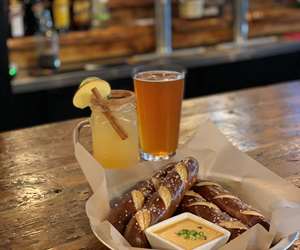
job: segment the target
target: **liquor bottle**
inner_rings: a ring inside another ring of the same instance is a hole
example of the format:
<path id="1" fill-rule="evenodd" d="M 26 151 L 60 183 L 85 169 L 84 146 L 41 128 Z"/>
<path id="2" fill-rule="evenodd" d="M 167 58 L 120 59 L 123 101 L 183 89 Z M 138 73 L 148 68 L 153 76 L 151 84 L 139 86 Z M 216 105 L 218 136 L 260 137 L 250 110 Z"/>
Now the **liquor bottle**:
<path id="1" fill-rule="evenodd" d="M 274 0 L 275 3 L 281 3 L 279 4 L 290 5 L 288 6 L 299 8 L 300 6 L 300 0 Z"/>
<path id="2" fill-rule="evenodd" d="M 44 8 L 44 4 L 42 0 L 25 0 L 24 3 L 25 12 L 24 16 L 25 30 L 25 35 L 33 35 L 39 32 L 39 27 L 38 12 L 39 12 Z"/>
<path id="3" fill-rule="evenodd" d="M 76 30 L 82 30 L 87 29 L 90 27 L 91 23 L 91 4 L 90 0 L 74 0 L 72 6 L 73 21 L 73 25 Z"/>
<path id="4" fill-rule="evenodd" d="M 200 18 L 203 16 L 204 10 L 204 4 L 205 4 L 204 0 L 180 0 L 179 3 L 179 14 L 181 18 L 190 19 Z"/>
<path id="5" fill-rule="evenodd" d="M 292 3 L 293 1 L 293 6 L 297 8 L 300 8 L 300 0 L 293 0 Z"/>
<path id="6" fill-rule="evenodd" d="M 60 67 L 59 50 L 59 37 L 55 29 L 54 30 L 51 14 L 49 9 L 44 9 L 38 13 L 39 25 L 39 34 L 37 35 L 38 41 L 37 51 L 38 57 L 38 66 L 41 68 L 54 70 Z"/>
<path id="7" fill-rule="evenodd" d="M 33 35 L 37 29 L 38 27 L 38 23 L 35 17 L 33 12 L 32 7 L 35 1 L 29 0 L 25 0 L 24 3 L 24 19 L 25 31 L 25 35 Z"/>
<path id="8" fill-rule="evenodd" d="M 108 7 L 108 0 L 93 0 L 92 3 L 92 27 L 96 28 L 105 26 L 110 18 L 110 13 Z"/>
<path id="9" fill-rule="evenodd" d="M 55 27 L 58 31 L 62 32 L 63 31 L 67 31 L 70 27 L 70 5 L 69 0 L 54 0 L 53 3 L 52 9 L 54 20 Z"/>
<path id="10" fill-rule="evenodd" d="M 198 19 L 212 17 L 217 17 L 222 15 L 223 11 L 224 4 L 225 0 L 179 0 L 179 15 L 181 18 L 188 19 Z"/>
<path id="11" fill-rule="evenodd" d="M 14 37 L 20 37 L 24 36 L 24 22 L 23 17 L 24 19 L 23 7 L 19 0 L 11 0 L 10 2 L 9 9 L 9 13 L 11 36 Z"/>

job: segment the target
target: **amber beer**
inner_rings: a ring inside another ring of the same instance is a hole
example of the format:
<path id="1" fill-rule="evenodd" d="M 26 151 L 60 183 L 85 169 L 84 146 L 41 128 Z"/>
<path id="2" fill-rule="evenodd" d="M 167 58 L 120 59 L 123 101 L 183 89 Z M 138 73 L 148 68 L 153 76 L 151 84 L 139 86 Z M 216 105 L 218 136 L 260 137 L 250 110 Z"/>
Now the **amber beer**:
<path id="1" fill-rule="evenodd" d="M 141 153 L 141 158 L 145 160 L 157 160 L 166 159 L 175 154 L 178 144 L 179 130 L 180 126 L 181 108 L 184 86 L 184 72 L 155 70 L 149 71 L 139 72 L 134 75 L 134 84 L 137 101 L 138 124 Z"/>

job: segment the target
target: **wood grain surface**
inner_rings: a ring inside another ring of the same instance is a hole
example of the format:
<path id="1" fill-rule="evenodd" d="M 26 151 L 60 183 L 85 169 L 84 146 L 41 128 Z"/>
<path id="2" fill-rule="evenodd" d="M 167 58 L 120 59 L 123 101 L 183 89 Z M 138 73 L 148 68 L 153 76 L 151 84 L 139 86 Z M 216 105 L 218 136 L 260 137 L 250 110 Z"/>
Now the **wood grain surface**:
<path id="1" fill-rule="evenodd" d="M 20 249 L 24 250 L 31 249 L 72 250 L 105 249 L 92 234 L 85 211 L 85 202 L 92 193 L 73 155 L 72 136 L 72 130 L 79 119 L 69 121 L 8 132 L 0 134 L 0 189 L 1 193 L 0 206 L 0 250 Z M 182 123 L 181 140 L 184 140 L 196 130 L 199 116 L 206 114 L 215 123 L 234 145 L 276 173 L 300 187 L 300 82 L 291 82 L 283 84 L 234 92 L 189 100 L 184 102 Z M 292 249 L 300 249 L 300 243 Z M 88 135 L 83 137 L 88 140 Z"/>

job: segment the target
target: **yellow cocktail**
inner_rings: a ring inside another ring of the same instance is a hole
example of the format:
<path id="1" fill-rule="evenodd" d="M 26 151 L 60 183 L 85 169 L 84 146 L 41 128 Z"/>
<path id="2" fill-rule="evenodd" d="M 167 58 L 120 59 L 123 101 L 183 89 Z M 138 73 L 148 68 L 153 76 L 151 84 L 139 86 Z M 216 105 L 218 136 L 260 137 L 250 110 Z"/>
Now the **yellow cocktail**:
<path id="1" fill-rule="evenodd" d="M 93 145 L 93 154 L 96 160 L 106 168 L 126 168 L 134 165 L 139 161 L 138 144 L 138 139 L 136 123 L 135 98 L 133 92 L 121 90 L 113 90 L 111 94 L 112 98 L 108 100 L 108 104 L 112 113 L 117 119 L 120 126 L 126 131 L 128 138 L 124 140 L 121 139 L 103 113 L 103 111 L 99 105 L 92 100 L 91 105 L 92 113 L 90 121 L 92 129 Z M 123 92 L 125 97 L 121 98 Z"/>
<path id="2" fill-rule="evenodd" d="M 139 161 L 138 144 L 138 139 L 136 121 L 136 114 L 135 97 L 133 92 L 124 90 L 111 90 L 109 83 L 96 77 L 91 77 L 84 80 L 80 85 L 74 96 L 73 101 L 74 106 L 81 109 L 90 107 L 92 111 L 90 122 L 92 130 L 93 152 L 94 158 L 105 168 L 126 168 L 134 165 Z"/>

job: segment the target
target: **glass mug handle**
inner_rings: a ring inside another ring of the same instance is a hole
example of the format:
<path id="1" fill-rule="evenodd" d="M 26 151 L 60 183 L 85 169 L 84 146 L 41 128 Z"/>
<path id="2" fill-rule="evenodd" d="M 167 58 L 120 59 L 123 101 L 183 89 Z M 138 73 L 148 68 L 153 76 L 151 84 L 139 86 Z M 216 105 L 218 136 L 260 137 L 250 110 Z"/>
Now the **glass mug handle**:
<path id="1" fill-rule="evenodd" d="M 76 125 L 76 126 L 73 133 L 73 140 L 74 146 L 78 143 L 80 143 L 80 134 L 83 128 L 87 128 L 88 126 L 90 129 L 90 124 L 89 120 L 84 120 L 80 122 Z"/>

